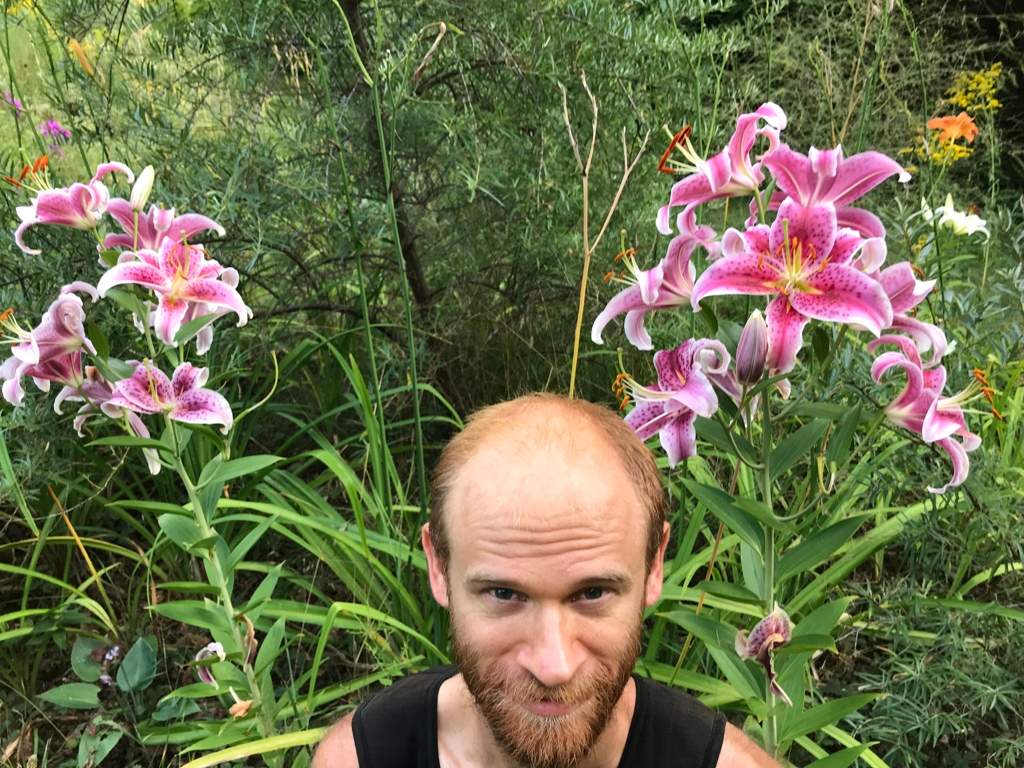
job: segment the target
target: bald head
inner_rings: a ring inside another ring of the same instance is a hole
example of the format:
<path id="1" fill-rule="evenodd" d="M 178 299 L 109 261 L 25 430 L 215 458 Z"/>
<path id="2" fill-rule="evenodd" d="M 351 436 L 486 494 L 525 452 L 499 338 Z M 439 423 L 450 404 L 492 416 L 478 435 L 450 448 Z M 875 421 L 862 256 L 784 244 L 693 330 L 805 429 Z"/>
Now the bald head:
<path id="1" fill-rule="evenodd" d="M 482 409 L 470 417 L 465 429 L 450 441 L 441 454 L 433 478 L 429 523 L 434 550 L 445 568 L 450 557 L 450 544 L 446 526 L 453 495 L 465 468 L 476 457 L 486 454 L 505 456 L 510 460 L 544 461 L 544 457 L 558 454 L 573 456 L 588 454 L 603 461 L 616 462 L 632 484 L 637 501 L 647 516 L 646 562 L 649 568 L 661 542 L 667 506 L 654 457 L 617 413 L 595 404 L 548 394 L 532 394 Z"/>

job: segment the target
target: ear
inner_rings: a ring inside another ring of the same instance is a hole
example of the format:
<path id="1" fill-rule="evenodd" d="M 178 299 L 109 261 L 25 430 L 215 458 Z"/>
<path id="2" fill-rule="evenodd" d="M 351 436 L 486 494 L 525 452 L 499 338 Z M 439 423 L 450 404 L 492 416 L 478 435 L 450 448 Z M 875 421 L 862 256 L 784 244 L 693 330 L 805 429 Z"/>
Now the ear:
<path id="1" fill-rule="evenodd" d="M 667 522 L 663 524 L 663 530 L 660 544 L 651 565 L 650 571 L 647 577 L 645 587 L 645 605 L 651 608 L 660 598 L 662 593 L 664 557 L 669 538 L 670 526 Z"/>
<path id="2" fill-rule="evenodd" d="M 429 581 L 434 598 L 443 608 L 448 608 L 449 602 L 449 594 L 446 574 L 432 544 L 428 523 L 423 526 L 421 536 L 421 541 L 427 560 Z"/>

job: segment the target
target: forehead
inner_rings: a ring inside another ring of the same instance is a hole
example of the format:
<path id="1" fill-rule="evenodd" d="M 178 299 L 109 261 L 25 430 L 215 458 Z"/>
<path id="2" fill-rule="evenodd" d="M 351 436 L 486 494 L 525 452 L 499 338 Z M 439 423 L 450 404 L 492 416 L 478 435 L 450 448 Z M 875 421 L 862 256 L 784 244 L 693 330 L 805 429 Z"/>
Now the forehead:
<path id="1" fill-rule="evenodd" d="M 457 475 L 451 489 L 447 526 L 453 564 L 468 567 L 482 564 L 510 568 L 557 569 L 619 564 L 626 569 L 643 562 L 647 521 L 629 477 L 602 434 L 583 424 L 555 430 L 536 425 L 499 433 L 476 448 Z"/>

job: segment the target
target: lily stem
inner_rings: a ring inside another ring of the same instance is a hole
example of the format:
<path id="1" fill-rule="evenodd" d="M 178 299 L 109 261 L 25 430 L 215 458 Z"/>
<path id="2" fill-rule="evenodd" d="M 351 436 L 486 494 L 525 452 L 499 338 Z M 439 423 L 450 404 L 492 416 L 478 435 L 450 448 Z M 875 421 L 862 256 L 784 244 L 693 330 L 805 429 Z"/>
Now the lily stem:
<path id="1" fill-rule="evenodd" d="M 246 640 L 239 627 L 228 581 L 228 575 L 224 571 L 216 552 L 215 542 L 210 548 L 206 556 L 208 563 L 207 573 L 218 593 L 226 615 L 232 638 L 241 655 L 242 665 L 255 711 L 260 720 L 264 736 L 268 737 L 274 734 L 274 726 L 272 718 L 263 706 L 262 693 L 253 668 L 248 658 L 249 651 Z M 182 461 L 181 452 L 182 447 L 179 442 L 175 426 L 168 416 L 165 416 L 174 444 L 174 467 L 184 486 L 192 506 L 194 520 L 199 529 L 203 541 L 208 541 L 217 535 L 204 512 L 198 491 Z"/>
<path id="2" fill-rule="evenodd" d="M 768 510 L 772 510 L 772 494 L 770 458 L 772 447 L 772 421 L 770 407 L 770 400 L 767 389 L 762 398 L 762 438 L 761 445 L 763 466 L 760 472 L 762 502 Z M 767 524 L 764 529 L 763 584 L 764 603 L 766 615 L 774 609 L 775 595 L 775 530 Z M 765 719 L 764 734 L 766 750 L 772 757 L 776 756 L 778 743 L 776 718 L 772 712 L 775 697 L 770 688 L 770 684 L 766 679 L 766 701 L 770 711 Z"/>

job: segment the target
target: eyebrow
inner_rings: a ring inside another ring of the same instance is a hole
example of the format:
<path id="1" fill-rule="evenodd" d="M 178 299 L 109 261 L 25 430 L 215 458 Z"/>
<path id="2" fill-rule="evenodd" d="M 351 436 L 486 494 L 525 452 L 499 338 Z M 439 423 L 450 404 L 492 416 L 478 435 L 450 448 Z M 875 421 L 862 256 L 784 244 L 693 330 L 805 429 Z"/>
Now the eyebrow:
<path id="1" fill-rule="evenodd" d="M 596 586 L 607 586 L 622 592 L 630 591 L 634 582 L 631 576 L 624 572 L 616 571 L 610 571 L 581 578 L 570 585 L 570 592 L 574 593 L 586 588 Z M 469 573 L 463 580 L 466 587 L 470 589 L 477 589 L 491 587 L 499 587 L 511 589 L 515 591 L 524 591 L 521 583 L 514 577 L 504 577 L 485 572 Z"/>

